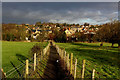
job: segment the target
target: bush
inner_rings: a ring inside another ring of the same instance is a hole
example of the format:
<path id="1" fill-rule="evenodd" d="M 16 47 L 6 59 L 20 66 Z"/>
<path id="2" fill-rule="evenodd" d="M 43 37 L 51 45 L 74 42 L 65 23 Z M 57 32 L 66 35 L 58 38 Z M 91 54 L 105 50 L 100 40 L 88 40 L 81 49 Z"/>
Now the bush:
<path id="1" fill-rule="evenodd" d="M 33 56 L 35 52 L 36 54 L 37 55 L 41 55 L 42 47 L 41 48 L 40 44 L 36 44 L 31 48 L 30 52 L 30 56 Z"/>

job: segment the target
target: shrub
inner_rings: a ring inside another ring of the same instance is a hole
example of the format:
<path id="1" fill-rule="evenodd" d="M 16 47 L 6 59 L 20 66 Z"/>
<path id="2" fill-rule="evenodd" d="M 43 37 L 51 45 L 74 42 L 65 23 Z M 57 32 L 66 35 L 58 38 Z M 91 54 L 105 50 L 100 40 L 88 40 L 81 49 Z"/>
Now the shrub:
<path id="1" fill-rule="evenodd" d="M 30 56 L 33 56 L 35 52 L 36 54 L 37 55 L 41 55 L 42 47 L 41 48 L 40 44 L 36 44 L 31 48 L 30 52 Z"/>

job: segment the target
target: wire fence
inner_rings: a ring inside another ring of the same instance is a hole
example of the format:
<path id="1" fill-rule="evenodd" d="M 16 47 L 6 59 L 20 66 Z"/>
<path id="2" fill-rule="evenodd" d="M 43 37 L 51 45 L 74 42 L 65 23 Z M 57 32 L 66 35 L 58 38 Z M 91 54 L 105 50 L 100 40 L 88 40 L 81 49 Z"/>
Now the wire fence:
<path id="1" fill-rule="evenodd" d="M 50 53 L 46 52 L 49 50 L 50 42 L 41 52 L 40 50 L 41 54 L 42 55 L 37 55 L 29 59 L 28 59 L 25 61 L 23 62 L 22 60 L 22 63 L 17 66 L 15 66 L 11 69 L 5 73 L 2 68 L 0 71 L 0 73 L 2 73 L 1 77 L 0 75 L 1 80 L 3 78 L 26 78 L 26 72 L 26 68 L 29 69 L 29 74 L 27 74 L 27 78 L 28 76 L 30 78 L 33 73 L 34 75 L 35 70 L 34 70 L 37 65 L 43 66 L 39 64 L 41 63 L 42 65 L 42 61 L 43 62 L 48 58 L 44 55 L 48 55 Z M 28 65 L 27 66 L 26 61 L 28 61 Z M 35 52 L 34 56 L 36 54 Z M 12 62 L 11 64 L 13 64 Z"/>
<path id="2" fill-rule="evenodd" d="M 74 57 L 72 52 L 71 54 L 70 54 L 65 51 L 65 49 L 61 49 L 58 45 L 56 45 L 54 41 L 50 41 L 48 45 L 41 51 L 41 55 L 36 55 L 36 52 L 34 55 L 31 59 L 28 59 L 24 62 L 18 65 L 18 66 L 11 69 L 5 73 L 3 72 L 5 71 L 1 70 L 3 74 L 2 77 L 5 78 L 11 78 L 9 77 L 14 78 L 34 78 L 32 77 L 37 78 L 43 78 L 44 71 L 46 67 L 46 65 L 49 59 L 48 59 L 50 51 L 49 50 L 52 42 L 52 45 L 56 48 L 58 55 L 59 53 L 60 59 L 62 61 L 62 65 L 61 65 L 63 69 L 68 71 L 68 72 L 74 79 L 74 80 L 78 78 L 84 79 L 85 78 L 85 74 L 86 70 L 85 72 L 86 67 L 85 69 L 86 65 L 88 68 L 88 64 L 87 66 L 86 63 L 88 61 L 84 60 L 80 63 L 76 62 L 78 61 L 77 58 Z M 91 79 L 94 80 L 95 78 L 95 69 L 93 69 L 89 72 L 91 72 Z M 78 67 L 81 67 L 81 70 L 78 71 Z M 44 74 L 48 76 L 50 75 L 46 74 Z M 52 72 L 51 73 L 52 75 Z"/>
<path id="3" fill-rule="evenodd" d="M 83 59 L 81 63 L 79 62 L 78 64 L 77 60 L 78 62 L 77 58 L 74 57 L 72 52 L 71 54 L 70 54 L 65 51 L 65 47 L 64 49 L 60 48 L 58 45 L 57 46 L 53 40 L 52 42 L 55 47 L 56 47 L 57 51 L 59 54 L 61 58 L 62 59 L 63 59 L 64 66 L 63 67 L 67 69 L 74 78 L 74 80 L 76 79 L 80 80 L 78 79 L 83 79 L 81 80 L 85 79 L 86 76 L 85 77 L 86 67 L 90 67 L 90 65 L 86 64 L 88 61 L 84 59 L 84 61 Z M 88 74 L 87 76 L 91 76 L 89 77 L 93 80 L 95 79 L 95 74 L 96 72 L 94 68 L 90 69 L 92 70 L 86 70 L 88 71 L 92 74 Z M 78 70 L 78 67 L 82 69 L 80 70 Z"/>

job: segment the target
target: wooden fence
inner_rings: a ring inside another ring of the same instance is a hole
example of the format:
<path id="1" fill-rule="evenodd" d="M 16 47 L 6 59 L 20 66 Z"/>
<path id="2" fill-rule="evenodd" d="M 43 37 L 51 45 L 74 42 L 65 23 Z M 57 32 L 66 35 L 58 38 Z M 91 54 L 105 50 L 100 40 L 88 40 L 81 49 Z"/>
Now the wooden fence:
<path id="1" fill-rule="evenodd" d="M 63 58 L 65 65 L 63 66 L 68 68 L 66 69 L 71 72 L 70 73 L 74 78 L 74 80 L 76 79 L 76 78 L 77 72 L 76 74 L 78 63 L 77 65 L 78 61 L 77 63 L 77 58 L 74 58 L 76 60 L 73 60 L 73 54 L 72 52 L 70 55 L 70 57 L 68 52 L 67 54 L 65 50 L 66 49 L 62 49 L 57 45 L 56 45 L 54 41 L 52 41 L 53 45 L 54 46 L 56 46 L 54 47 L 58 50 L 57 51 L 59 54 L 61 58 L 62 60 Z M 82 63 L 83 64 L 79 66 L 82 66 L 82 71 L 81 75 L 80 75 L 82 80 L 84 80 L 85 70 L 85 62 L 87 61 L 83 60 Z M 92 79 L 90 80 L 94 80 L 95 78 L 95 69 L 92 70 L 92 76 L 91 74 Z M 74 63 L 73 65 L 73 61 L 75 61 Z M 78 75 L 79 75 L 79 74 L 78 73 Z M 80 80 L 80 79 L 79 78 L 79 80 Z"/>
<path id="2" fill-rule="evenodd" d="M 71 54 L 66 53 L 65 49 L 61 49 L 58 45 L 56 45 L 54 41 L 51 41 L 53 45 L 56 49 L 60 57 L 63 61 L 64 66 L 62 67 L 65 69 L 67 69 L 74 78 L 74 80 L 76 79 L 77 72 L 76 74 L 78 63 L 77 58 L 74 58 L 76 60 L 73 60 L 73 57 L 74 57 L 72 52 Z M 27 59 L 25 62 L 25 70 L 24 68 L 25 71 L 24 78 L 28 78 L 28 77 L 30 73 L 29 65 L 32 64 L 30 62 L 32 61 Z M 49 44 L 45 47 L 41 53 L 42 57 L 41 57 L 42 59 L 45 55 L 49 55 L 49 51 L 48 51 L 50 47 L 50 41 Z M 36 52 L 33 57 L 33 61 L 32 59 L 33 63 L 33 70 L 31 71 L 35 71 L 36 70 L 37 60 L 38 62 Z M 80 75 L 82 80 L 84 80 L 85 70 L 85 62 L 87 61 L 83 60 L 81 67 L 82 65 L 82 73 L 81 74 L 83 75 Z M 5 72 L 4 73 L 3 69 L 0 70 L 2 74 L 2 78 L 7 78 L 7 76 Z M 96 79 L 95 78 L 95 69 L 92 70 L 92 76 L 91 74 L 92 80 Z M 75 61 L 74 63 L 72 62 Z M 12 74 L 11 72 L 10 74 Z M 22 77 L 23 79 L 23 76 Z"/>
<path id="3" fill-rule="evenodd" d="M 15 74 L 15 72 L 17 72 L 17 70 L 19 70 L 21 67 L 24 67 L 22 70 L 24 70 L 24 72 L 23 75 L 19 76 L 19 78 L 28 78 L 28 77 L 31 71 L 35 71 L 36 70 L 36 65 L 37 65 L 37 63 L 39 60 L 43 59 L 45 55 L 45 56 L 48 55 L 50 53 L 48 51 L 50 47 L 50 41 L 47 46 L 41 51 L 41 56 L 40 56 L 41 59 L 39 59 L 39 56 L 37 60 L 37 54 L 36 53 L 34 53 L 33 58 L 30 59 L 28 59 L 23 63 L 17 66 L 16 69 L 15 68 L 10 69 L 7 73 L 9 74 L 6 75 L 6 73 L 3 71 L 3 69 L 0 69 L 0 79 L 9 78 L 9 76 L 11 76 L 12 74 Z M 32 70 L 30 70 L 30 66 L 32 65 L 33 67 L 31 68 Z M 33 62 L 32 64 L 31 62 Z M 18 69 L 16 70 L 16 69 Z M 32 65 L 33 64 L 33 65 Z M 16 75 L 15 75 L 16 76 Z M 16 77 L 15 78 L 16 78 Z"/>
<path id="4" fill-rule="evenodd" d="M 46 47 L 45 47 L 41 53 L 41 55 L 42 59 L 45 55 L 49 55 L 49 52 L 48 51 L 50 47 L 50 41 Z M 26 70 L 25 75 L 26 79 L 29 73 L 29 63 L 27 59 L 26 61 Z M 37 61 L 36 56 L 36 52 L 34 55 L 34 61 L 33 59 L 34 63 L 34 72 L 36 69 L 36 65 Z"/>

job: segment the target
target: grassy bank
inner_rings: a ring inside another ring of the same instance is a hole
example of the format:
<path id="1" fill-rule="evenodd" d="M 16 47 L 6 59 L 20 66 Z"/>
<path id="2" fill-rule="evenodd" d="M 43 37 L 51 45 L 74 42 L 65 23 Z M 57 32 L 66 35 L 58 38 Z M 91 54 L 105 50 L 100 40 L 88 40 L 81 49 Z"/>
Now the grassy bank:
<path id="1" fill-rule="evenodd" d="M 91 78 L 92 69 L 95 69 L 96 70 L 95 77 L 98 78 L 116 78 L 120 79 L 119 72 L 120 69 L 118 63 L 120 63 L 119 59 L 120 55 L 120 49 L 116 48 L 111 48 L 110 46 L 112 45 L 109 43 L 105 43 L 104 42 L 103 47 L 99 47 L 100 43 L 82 43 L 79 42 L 75 43 L 55 43 L 58 45 L 62 48 L 66 48 L 64 49 L 68 52 L 67 53 L 71 54 L 69 53 L 73 53 L 75 59 L 76 57 L 78 60 L 77 74 L 77 78 L 81 78 L 82 62 L 83 58 L 84 59 L 86 60 L 85 73 L 85 78 Z M 118 45 L 116 44 L 113 46 L 117 47 Z"/>

